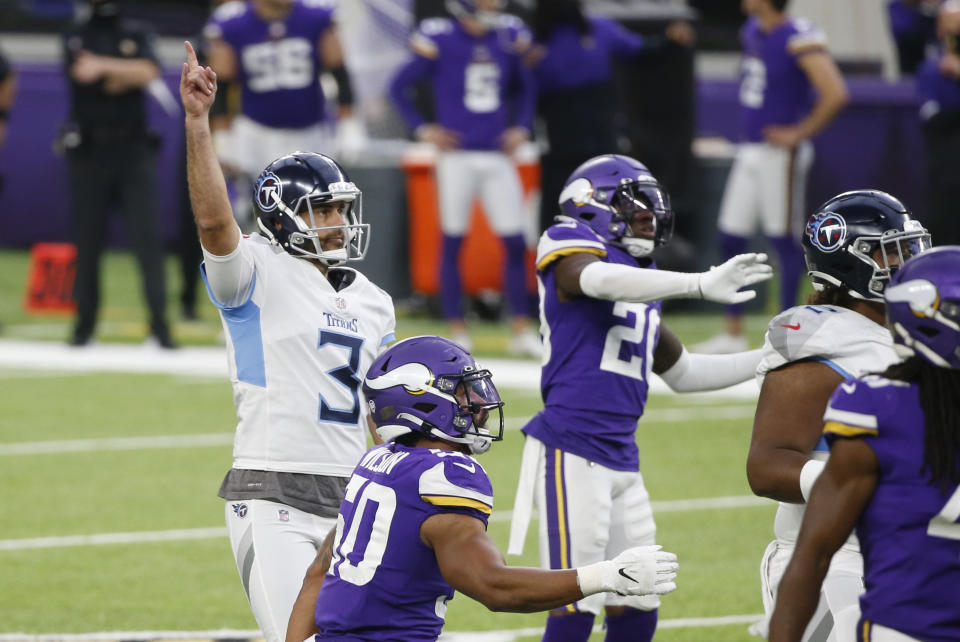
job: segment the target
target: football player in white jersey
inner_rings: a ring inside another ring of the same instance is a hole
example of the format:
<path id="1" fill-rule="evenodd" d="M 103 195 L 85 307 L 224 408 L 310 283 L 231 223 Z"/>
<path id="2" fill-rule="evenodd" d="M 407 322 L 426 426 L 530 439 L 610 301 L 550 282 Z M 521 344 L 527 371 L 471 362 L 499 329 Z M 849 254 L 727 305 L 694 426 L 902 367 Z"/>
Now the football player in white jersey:
<path id="1" fill-rule="evenodd" d="M 211 299 L 220 310 L 226 338 L 229 368 L 239 422 L 234 445 L 234 462 L 221 487 L 230 539 L 240 575 L 254 614 L 267 642 L 284 641 L 288 619 L 306 570 L 327 533 L 333 528 L 348 478 L 366 448 L 366 412 L 358 390 L 371 361 L 394 336 L 394 311 L 390 297 L 358 272 L 341 264 L 364 257 L 370 227 L 362 222 L 361 193 L 334 160 L 320 154 L 297 152 L 277 159 L 260 174 L 253 202 L 261 235 L 243 236 L 234 218 L 209 128 L 208 113 L 217 90 L 215 72 L 199 65 L 192 46 L 186 42 L 187 60 L 183 67 L 180 91 L 186 114 L 187 164 L 192 204 L 204 256 L 203 275 Z"/>
<path id="2" fill-rule="evenodd" d="M 807 305 L 790 308 L 772 319 L 766 333 L 762 360 L 756 372 L 761 385 L 747 464 L 748 480 L 755 494 L 780 501 L 774 524 L 775 540 L 768 545 L 761 562 L 762 597 L 767 616 L 756 631 L 766 636 L 766 625 L 776 602 L 776 589 L 793 552 L 811 486 L 824 467 L 829 450 L 822 436 L 823 414 L 831 394 L 843 380 L 883 370 L 898 360 L 890 333 L 885 327 L 883 290 L 891 275 L 908 257 L 930 248 L 929 234 L 900 201 L 886 193 L 872 190 L 845 192 L 825 202 L 808 220 L 801 240 L 807 265 L 816 293 Z M 803 640 L 844 641 L 855 639 L 859 595 L 863 590 L 863 565 L 856 537 L 852 537 L 834 557 L 824 583 L 816 615 L 811 620 Z"/>

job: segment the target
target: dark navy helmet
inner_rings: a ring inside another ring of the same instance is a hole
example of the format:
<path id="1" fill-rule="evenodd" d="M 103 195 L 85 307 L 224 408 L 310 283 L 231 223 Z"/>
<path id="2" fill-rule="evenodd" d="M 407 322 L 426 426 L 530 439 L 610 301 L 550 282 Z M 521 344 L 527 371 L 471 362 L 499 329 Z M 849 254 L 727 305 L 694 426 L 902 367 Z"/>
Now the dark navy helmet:
<path id="1" fill-rule="evenodd" d="M 471 355 L 457 343 L 438 336 L 418 336 L 400 341 L 381 353 L 370 366 L 363 387 L 372 418 L 382 439 L 388 441 L 414 431 L 430 438 L 467 445 L 474 454 L 486 452 L 493 441 L 501 440 L 503 435 L 502 401 L 492 381 L 490 371 L 479 367 Z M 499 425 L 495 433 L 488 427 L 491 411 L 497 411 Z"/>
<path id="2" fill-rule="evenodd" d="M 851 296 L 858 299 L 882 302 L 884 288 L 894 272 L 910 257 L 929 249 L 931 243 L 929 234 L 919 221 L 913 220 L 906 206 L 890 194 L 875 190 L 857 190 L 843 193 L 828 200 L 808 219 L 801 241 L 809 274 L 812 278 L 814 289 L 821 290 L 827 284 L 846 289 Z"/>
<path id="3" fill-rule="evenodd" d="M 261 173 L 256 182 L 253 203 L 259 229 L 263 235 L 295 257 L 317 259 L 328 265 L 336 265 L 346 261 L 363 259 L 369 243 L 369 225 L 362 222 L 362 194 L 338 163 L 325 155 L 308 152 L 295 152 L 272 161 Z M 319 227 L 315 219 L 314 208 L 319 205 L 340 202 L 347 204 L 342 214 L 345 225 Z M 343 229 L 343 247 L 324 251 L 318 234 L 336 229 Z"/>
<path id="4" fill-rule="evenodd" d="M 654 248 L 668 243 L 673 234 L 674 216 L 667 192 L 643 164 L 629 156 L 608 154 L 591 158 L 576 169 L 567 180 L 559 198 L 559 204 L 563 215 L 584 223 L 605 240 L 625 248 L 632 256 L 639 257 L 649 255 Z M 650 233 L 647 238 L 635 237 L 630 223 L 644 218 L 649 219 Z"/>
<path id="5" fill-rule="evenodd" d="M 917 355 L 937 367 L 960 369 L 960 246 L 944 246 L 932 249 L 908 260 L 893 276 L 884 293 L 887 319 L 898 352 L 903 356 Z"/>

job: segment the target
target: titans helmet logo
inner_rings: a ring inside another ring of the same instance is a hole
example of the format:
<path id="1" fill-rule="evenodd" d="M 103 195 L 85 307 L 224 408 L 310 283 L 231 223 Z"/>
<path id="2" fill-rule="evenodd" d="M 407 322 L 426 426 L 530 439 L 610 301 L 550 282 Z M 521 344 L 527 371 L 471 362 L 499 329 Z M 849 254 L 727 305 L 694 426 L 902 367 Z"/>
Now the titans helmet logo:
<path id="1" fill-rule="evenodd" d="M 812 216 L 808 221 L 805 232 L 812 245 L 827 253 L 832 253 L 842 246 L 846 238 L 847 228 L 845 220 L 839 215 L 831 212 L 825 212 Z"/>
<path id="2" fill-rule="evenodd" d="M 268 173 L 260 178 L 257 185 L 257 200 L 259 207 L 265 212 L 273 211 L 277 207 L 282 195 L 282 184 L 278 177 L 272 173 Z"/>

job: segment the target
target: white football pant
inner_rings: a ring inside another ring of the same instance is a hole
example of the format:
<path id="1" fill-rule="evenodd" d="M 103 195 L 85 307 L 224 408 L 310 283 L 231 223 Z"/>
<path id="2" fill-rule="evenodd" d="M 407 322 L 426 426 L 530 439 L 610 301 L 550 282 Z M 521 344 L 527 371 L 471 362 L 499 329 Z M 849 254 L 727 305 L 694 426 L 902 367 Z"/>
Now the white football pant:
<path id="1" fill-rule="evenodd" d="M 314 560 L 317 550 L 329 532 L 336 524 L 336 518 L 323 518 L 271 500 L 226 500 L 225 514 L 231 545 L 239 573 L 253 613 L 266 642 L 284 642 L 289 618 L 307 569 Z"/>
<path id="2" fill-rule="evenodd" d="M 453 151 L 438 153 L 435 168 L 442 231 L 446 236 L 463 237 L 468 230 L 474 199 L 479 194 L 490 227 L 499 237 L 510 236 L 524 233 L 527 216 L 520 179 L 512 158 L 503 153 L 494 151 Z"/>

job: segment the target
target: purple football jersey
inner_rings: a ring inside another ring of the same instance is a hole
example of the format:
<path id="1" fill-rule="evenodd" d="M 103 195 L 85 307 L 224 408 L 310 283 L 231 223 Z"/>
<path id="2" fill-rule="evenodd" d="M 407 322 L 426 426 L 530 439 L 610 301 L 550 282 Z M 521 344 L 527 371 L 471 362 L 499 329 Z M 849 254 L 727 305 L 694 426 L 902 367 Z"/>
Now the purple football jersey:
<path id="1" fill-rule="evenodd" d="M 411 46 L 415 55 L 409 63 L 399 70 L 390 87 L 390 94 L 407 124 L 413 131 L 425 122 L 408 92 L 420 80 L 429 79 L 433 91 L 435 122 L 460 134 L 460 148 L 476 150 L 494 150 L 500 148 L 500 138 L 506 128 L 513 125 L 531 128 L 535 99 L 535 89 L 531 73 L 523 63 L 522 56 L 530 44 L 530 34 L 524 24 L 515 16 L 501 15 L 497 27 L 482 36 L 471 36 L 456 19 L 436 18 L 423 21 L 411 38 Z"/>
<path id="2" fill-rule="evenodd" d="M 739 96 L 741 107 L 741 126 L 743 139 L 750 142 L 763 142 L 763 128 L 769 125 L 791 125 L 801 120 L 811 107 L 812 90 L 808 78 L 798 64 L 799 57 L 809 53 L 826 51 L 826 39 L 822 32 L 805 20 L 789 19 L 768 33 L 763 32 L 756 18 L 750 17 L 741 31 L 743 55 Z"/>
<path id="3" fill-rule="evenodd" d="M 323 121 L 325 108 L 323 93 L 319 82 L 320 64 L 319 42 L 322 35 L 334 22 L 333 0 L 294 0 L 290 14 L 282 21 L 264 21 L 255 11 L 250 2 L 230 1 L 217 9 L 203 31 L 207 39 L 220 38 L 232 47 L 236 54 L 238 80 L 241 86 L 241 110 L 244 115 L 263 125 L 278 128 L 303 128 Z"/>
<path id="4" fill-rule="evenodd" d="M 934 641 L 960 641 L 960 488 L 955 484 L 943 491 L 933 484 L 928 472 L 923 471 L 924 418 L 916 385 L 870 376 L 846 381 L 835 391 L 825 414 L 825 436 L 831 444 L 839 438 L 862 438 L 875 453 L 879 464 L 877 488 L 857 524 L 857 533 L 864 558 L 866 592 L 861 598 L 862 618 L 923 640 Z"/>
<path id="5" fill-rule="evenodd" d="M 582 36 L 574 24 L 564 24 L 557 27 L 545 44 L 547 55 L 538 63 L 534 71 L 538 92 L 549 93 L 609 81 L 612 76 L 613 58 L 623 59 L 637 54 L 645 48 L 643 36 L 631 32 L 610 18 L 603 16 L 589 16 L 590 32 Z"/>
<path id="6" fill-rule="evenodd" d="M 920 115 L 923 120 L 928 120 L 940 113 L 960 109 L 960 84 L 954 79 L 941 73 L 939 67 L 941 57 L 936 59 L 925 61 L 918 70 L 916 76 L 916 90 L 920 105 Z"/>
<path id="7" fill-rule="evenodd" d="M 586 252 L 599 256 L 603 261 L 637 267 L 637 261 L 623 250 L 608 243 L 586 226 L 570 218 L 547 228 L 538 245 L 537 273 L 541 298 L 541 324 L 546 360 L 542 370 L 541 389 L 544 407 L 524 428 L 524 432 L 551 446 L 618 470 L 638 471 L 639 461 L 634 434 L 647 398 L 653 353 L 659 338 L 661 302 L 648 304 L 619 302 L 583 297 L 564 302 L 558 298 L 553 267 L 558 259 L 571 253 Z"/>
<path id="8" fill-rule="evenodd" d="M 315 615 L 319 630 L 318 640 L 436 640 L 442 630 L 447 602 L 454 597 L 454 590 L 442 577 L 434 552 L 420 540 L 420 527 L 427 518 L 438 513 L 455 512 L 478 518 L 486 525 L 493 503 L 491 483 L 485 471 L 475 459 L 459 452 L 421 448 L 409 448 L 392 442 L 369 450 L 357 466 L 347 486 L 339 517 L 332 561 L 317 601 Z"/>

